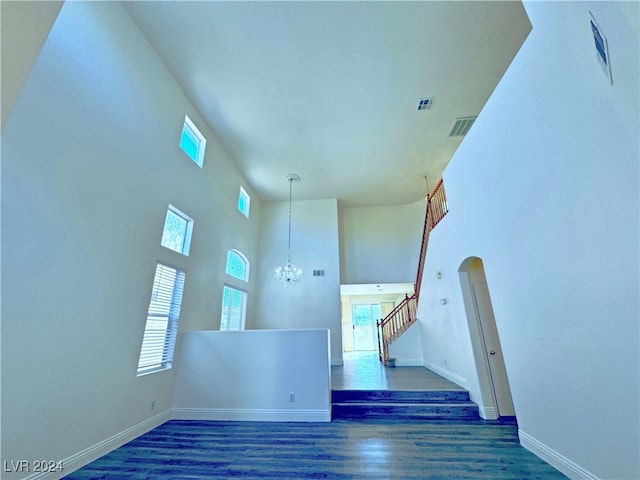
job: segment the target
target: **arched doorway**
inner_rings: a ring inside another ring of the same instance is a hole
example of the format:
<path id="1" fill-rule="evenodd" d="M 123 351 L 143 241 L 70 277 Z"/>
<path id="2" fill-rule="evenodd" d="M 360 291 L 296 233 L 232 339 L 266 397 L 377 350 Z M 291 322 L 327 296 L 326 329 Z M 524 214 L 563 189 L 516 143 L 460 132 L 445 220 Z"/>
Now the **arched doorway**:
<path id="1" fill-rule="evenodd" d="M 479 257 L 470 257 L 461 264 L 459 273 L 475 361 L 484 405 L 481 409 L 482 416 L 489 419 L 501 417 L 515 417 L 515 411 L 513 403 L 504 359 L 496 325 L 483 263 Z"/>

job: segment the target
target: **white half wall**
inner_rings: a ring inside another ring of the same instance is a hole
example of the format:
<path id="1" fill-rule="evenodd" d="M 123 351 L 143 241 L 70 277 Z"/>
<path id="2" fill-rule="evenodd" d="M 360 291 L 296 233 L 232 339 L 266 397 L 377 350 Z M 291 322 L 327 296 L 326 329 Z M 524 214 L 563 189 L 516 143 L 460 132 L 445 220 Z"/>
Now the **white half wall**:
<path id="1" fill-rule="evenodd" d="M 182 335 L 173 408 L 173 417 L 183 419 L 285 421 L 330 421 L 331 385 L 329 331 L 325 329 L 288 330 L 273 330 L 221 331 L 187 332 Z"/>
<path id="2" fill-rule="evenodd" d="M 425 363 L 464 379 L 475 400 L 482 402 L 481 381 L 475 366 L 458 270 L 468 257 L 479 257 L 483 261 L 519 425 L 524 445 L 573 478 L 640 479 L 639 253 L 639 69 L 638 2 L 527 2 L 525 6 L 534 28 L 443 175 L 450 212 L 431 234 L 419 307 Z M 590 10 L 607 37 L 613 76 L 612 86 L 598 63 L 590 23 Z M 442 270 L 442 279 L 436 279 L 435 271 Z"/>

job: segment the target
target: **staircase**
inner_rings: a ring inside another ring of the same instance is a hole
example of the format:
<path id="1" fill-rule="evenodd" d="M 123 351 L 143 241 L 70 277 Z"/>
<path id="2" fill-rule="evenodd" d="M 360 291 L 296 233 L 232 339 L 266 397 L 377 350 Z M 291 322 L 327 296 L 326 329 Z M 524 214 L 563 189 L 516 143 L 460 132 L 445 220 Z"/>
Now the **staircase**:
<path id="1" fill-rule="evenodd" d="M 410 296 L 406 295 L 404 300 L 397 305 L 385 318 L 377 321 L 377 327 L 379 359 L 386 366 L 389 359 L 389 347 L 394 342 L 417 320 L 416 314 L 422 280 L 427 248 L 430 232 L 444 217 L 449 212 L 442 178 L 432 192 L 427 196 L 426 203 L 427 203 L 416 281 L 414 285 L 414 294 Z"/>
<path id="2" fill-rule="evenodd" d="M 381 419 L 420 420 L 462 420 L 467 421 L 480 419 L 477 405 L 470 401 L 469 394 L 466 390 L 451 390 L 429 391 L 405 390 L 332 390 L 332 420 L 345 419 Z"/>
<path id="3" fill-rule="evenodd" d="M 332 389 L 332 420 L 351 419 L 420 420 L 471 421 L 480 420 L 478 406 L 470 400 L 469 392 L 449 382 L 450 386 L 420 383 L 413 381 L 409 389 L 402 389 L 403 385 L 395 384 L 396 389 Z M 448 208 L 442 179 L 427 197 L 427 204 L 416 281 L 413 295 L 408 295 L 384 318 L 377 321 L 378 345 L 378 359 L 386 366 L 392 366 L 389 362 L 389 346 L 417 321 L 416 313 L 430 232 L 448 212 Z M 394 372 L 406 367 L 386 369 L 374 360 L 373 361 L 386 372 L 376 377 L 385 378 Z M 374 369 L 364 369 L 371 375 Z"/>

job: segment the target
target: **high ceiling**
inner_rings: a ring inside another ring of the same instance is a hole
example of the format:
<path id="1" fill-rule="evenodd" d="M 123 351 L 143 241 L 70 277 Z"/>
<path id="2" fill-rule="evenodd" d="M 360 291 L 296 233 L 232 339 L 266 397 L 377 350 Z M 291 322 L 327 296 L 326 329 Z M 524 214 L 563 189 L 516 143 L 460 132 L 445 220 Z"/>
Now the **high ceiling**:
<path id="1" fill-rule="evenodd" d="M 273 2 L 148 1 L 124 3 L 134 19 L 263 201 L 288 199 L 288 185 L 282 176 L 294 172 L 303 178 L 294 188 L 295 200 L 337 198 L 342 205 L 355 206 L 407 204 L 425 196 L 425 175 L 434 186 L 462 139 L 448 136 L 456 118 L 478 115 L 529 32 L 531 25 L 520 2 L 445 1 L 383 2 Z M 431 109 L 417 111 L 420 98 L 436 97 Z"/>

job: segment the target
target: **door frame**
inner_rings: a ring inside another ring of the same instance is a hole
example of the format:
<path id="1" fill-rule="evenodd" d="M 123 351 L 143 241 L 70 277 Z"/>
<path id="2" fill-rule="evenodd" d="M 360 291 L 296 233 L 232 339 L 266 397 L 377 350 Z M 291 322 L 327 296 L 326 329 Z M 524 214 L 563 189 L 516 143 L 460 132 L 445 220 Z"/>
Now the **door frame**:
<path id="1" fill-rule="evenodd" d="M 463 261 L 458 270 L 472 347 L 473 356 L 479 383 L 481 400 L 479 407 L 481 417 L 485 419 L 497 419 L 500 415 L 489 362 L 487 347 L 484 340 L 483 325 L 477 311 L 472 284 L 471 271 L 480 270 L 486 284 L 486 279 L 482 259 L 478 257 L 469 257 Z M 494 328 L 497 336 L 497 327 L 493 321 L 491 325 L 484 325 L 484 328 Z"/>

